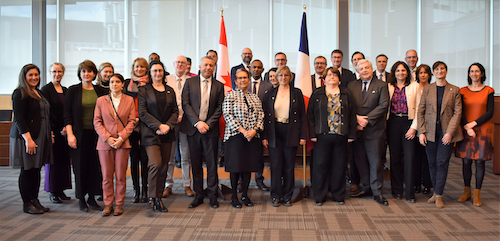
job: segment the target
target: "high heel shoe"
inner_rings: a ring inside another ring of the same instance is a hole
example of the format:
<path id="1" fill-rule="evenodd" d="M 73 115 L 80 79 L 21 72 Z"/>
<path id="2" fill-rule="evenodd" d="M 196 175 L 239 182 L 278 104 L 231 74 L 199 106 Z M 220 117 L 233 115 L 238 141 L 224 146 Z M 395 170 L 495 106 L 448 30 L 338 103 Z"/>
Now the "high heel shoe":
<path id="1" fill-rule="evenodd" d="M 243 196 L 242 195 L 241 200 L 245 206 L 249 207 L 253 207 L 253 203 L 247 196 Z"/>
<path id="2" fill-rule="evenodd" d="M 234 208 L 241 209 L 242 207 L 241 203 L 237 200 L 239 199 L 233 198 L 231 201 L 231 203 Z"/>
<path id="3" fill-rule="evenodd" d="M 59 198 L 62 200 L 71 200 L 71 198 L 65 195 L 66 194 L 62 191 L 58 192 L 60 193 L 57 193 Z"/>

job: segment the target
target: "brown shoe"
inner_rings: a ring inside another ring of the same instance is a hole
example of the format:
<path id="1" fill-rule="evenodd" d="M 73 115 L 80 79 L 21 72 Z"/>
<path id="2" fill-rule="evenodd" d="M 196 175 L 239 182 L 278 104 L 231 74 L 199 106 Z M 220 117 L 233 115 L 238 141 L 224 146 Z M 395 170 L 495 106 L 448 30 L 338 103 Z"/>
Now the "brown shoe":
<path id="1" fill-rule="evenodd" d="M 189 197 L 193 197 L 195 194 L 189 186 L 186 186 L 185 189 L 185 194 Z"/>
<path id="2" fill-rule="evenodd" d="M 110 215 L 113 210 L 113 205 L 106 205 L 103 211 L 102 212 L 102 216 L 105 217 Z"/>
<path id="3" fill-rule="evenodd" d="M 480 193 L 481 189 L 474 189 L 473 204 L 473 205 L 478 207 L 483 205 L 482 204 L 482 203 L 480 199 Z"/>
<path id="4" fill-rule="evenodd" d="M 164 191 L 162 196 L 163 198 L 167 198 L 171 193 L 172 195 L 172 187 L 171 185 L 167 187 L 166 187 Z"/>
<path id="5" fill-rule="evenodd" d="M 357 184 L 352 184 L 351 188 L 350 189 L 351 192 L 355 192 L 358 191 L 359 187 Z"/>
<path id="6" fill-rule="evenodd" d="M 114 216 L 120 216 L 123 212 L 122 205 L 117 205 L 115 208 L 114 212 Z"/>

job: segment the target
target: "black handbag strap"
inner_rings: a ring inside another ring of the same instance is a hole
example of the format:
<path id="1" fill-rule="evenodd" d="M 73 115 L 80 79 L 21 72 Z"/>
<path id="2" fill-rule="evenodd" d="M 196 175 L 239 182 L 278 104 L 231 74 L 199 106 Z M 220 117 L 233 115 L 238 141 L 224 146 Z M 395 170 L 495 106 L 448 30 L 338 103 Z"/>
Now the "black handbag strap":
<path id="1" fill-rule="evenodd" d="M 115 107 L 112 101 L 112 98 L 110 93 L 109 96 L 110 100 L 113 110 L 114 110 L 116 115 L 122 124 L 125 129 L 125 125 L 124 123 L 119 116 Z"/>

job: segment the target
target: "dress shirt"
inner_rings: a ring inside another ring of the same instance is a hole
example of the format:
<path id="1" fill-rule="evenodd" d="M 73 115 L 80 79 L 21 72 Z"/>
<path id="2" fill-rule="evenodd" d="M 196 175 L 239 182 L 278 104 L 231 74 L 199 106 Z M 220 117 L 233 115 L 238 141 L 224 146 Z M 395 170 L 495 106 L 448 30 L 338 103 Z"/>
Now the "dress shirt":
<path id="1" fill-rule="evenodd" d="M 323 76 L 321 75 L 320 75 L 317 73 L 315 73 L 315 86 L 318 88 L 322 86 L 321 83 L 321 78 L 319 78 Z"/>
<path id="2" fill-rule="evenodd" d="M 413 68 L 415 69 L 411 69 L 411 73 L 412 79 L 410 80 L 415 81 L 416 81 L 416 71 L 417 67 Z"/>
<path id="3" fill-rule="evenodd" d="M 252 94 L 253 92 L 254 85 L 256 85 L 255 90 L 256 88 L 256 92 L 254 94 L 258 95 L 259 87 L 260 87 L 260 83 L 262 78 L 256 79 L 255 80 L 252 76 L 251 79 L 251 84 L 249 85 L 248 92 L 249 90 Z"/>
<path id="4" fill-rule="evenodd" d="M 185 75 L 180 76 L 180 77 L 175 74 L 173 74 L 166 77 L 166 79 L 167 85 L 174 89 L 175 94 L 179 112 L 179 116 L 183 116 L 182 103 L 182 99 L 181 101 L 182 95 L 182 90 L 188 76 L 184 74 Z M 181 84 L 179 90 L 179 78 Z"/>
<path id="5" fill-rule="evenodd" d="M 368 94 L 368 90 L 372 79 L 371 79 L 367 81 L 361 80 L 360 78 L 362 88 L 362 92 L 363 90 L 364 85 L 363 87 L 364 83 L 365 81 L 366 83 L 366 90 Z"/>
<path id="6" fill-rule="evenodd" d="M 354 71 L 356 78 L 356 79 L 360 79 L 360 76 L 358 72 L 356 71 Z"/>
<path id="7" fill-rule="evenodd" d="M 204 79 L 206 78 L 202 76 L 200 76 L 200 95 L 201 93 L 200 99 L 201 103 L 200 104 L 200 115 L 201 117 L 203 107 L 206 107 L 207 115 L 208 113 L 208 109 L 210 105 L 209 103 L 210 99 L 211 83 L 211 79 L 213 78 Z M 204 90 L 205 80 L 207 81 L 207 86 L 206 95 L 207 96 L 203 96 Z M 194 126 L 195 126 L 199 123 L 197 122 Z M 206 98 L 204 99 L 203 97 L 204 97 Z M 206 104 L 206 105 L 204 104 L 205 102 Z M 207 118 L 207 116 L 204 117 Z M 204 121 L 206 120 L 201 120 Z"/>
<path id="8" fill-rule="evenodd" d="M 377 70 L 376 71 L 376 77 L 379 78 L 380 78 L 381 74 L 382 76 L 383 77 L 379 80 L 381 80 L 385 82 L 386 82 L 386 79 L 385 70 L 384 73 L 382 73 Z"/>

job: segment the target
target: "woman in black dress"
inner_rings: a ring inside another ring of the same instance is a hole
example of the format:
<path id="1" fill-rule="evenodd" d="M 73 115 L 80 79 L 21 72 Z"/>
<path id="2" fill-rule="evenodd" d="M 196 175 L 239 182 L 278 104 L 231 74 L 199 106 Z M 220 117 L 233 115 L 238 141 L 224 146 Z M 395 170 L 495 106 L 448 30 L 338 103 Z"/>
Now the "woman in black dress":
<path id="1" fill-rule="evenodd" d="M 259 133 L 263 128 L 263 124 L 264 114 L 261 103 L 257 95 L 247 91 L 250 80 L 248 71 L 245 68 L 237 70 L 235 82 L 238 87 L 226 95 L 222 104 L 222 111 L 226 122 L 224 139 L 226 160 L 225 167 L 226 172 L 230 172 L 230 177 L 232 189 L 231 205 L 236 208 L 241 208 L 242 206 L 237 197 L 237 191 L 238 181 L 241 176 L 242 184 L 242 195 L 241 199 L 246 206 L 250 207 L 254 205 L 248 197 L 248 189 L 251 173 L 259 170 L 259 159 L 264 157 L 258 154 L 261 153 L 261 142 Z"/>
<path id="2" fill-rule="evenodd" d="M 42 206 L 38 200 L 38 196 L 40 184 L 40 169 L 45 164 L 52 164 L 52 148 L 53 136 L 51 136 L 50 115 L 50 105 L 38 88 L 40 83 L 40 70 L 36 65 L 30 64 L 26 64 L 22 69 L 19 75 L 18 86 L 13 92 L 12 97 L 14 120 L 10 132 L 10 147 L 13 161 L 15 166 L 21 166 L 21 170 L 19 178 L 19 188 L 23 203 L 23 212 L 31 214 L 41 214 L 50 210 Z"/>
<path id="3" fill-rule="evenodd" d="M 50 68 L 50 72 L 52 77 L 52 81 L 40 89 L 50 104 L 51 108 L 50 122 L 55 141 L 53 145 L 54 164 L 50 165 L 45 165 L 45 191 L 49 193 L 50 200 L 54 203 L 62 203 L 62 200 L 70 200 L 71 198 L 65 195 L 63 191 L 72 188 L 71 175 L 71 164 L 70 160 L 69 147 L 66 141 L 66 129 L 64 126 L 63 116 L 65 96 L 68 89 L 60 84 L 65 72 L 65 67 L 60 63 L 53 63 Z"/>

